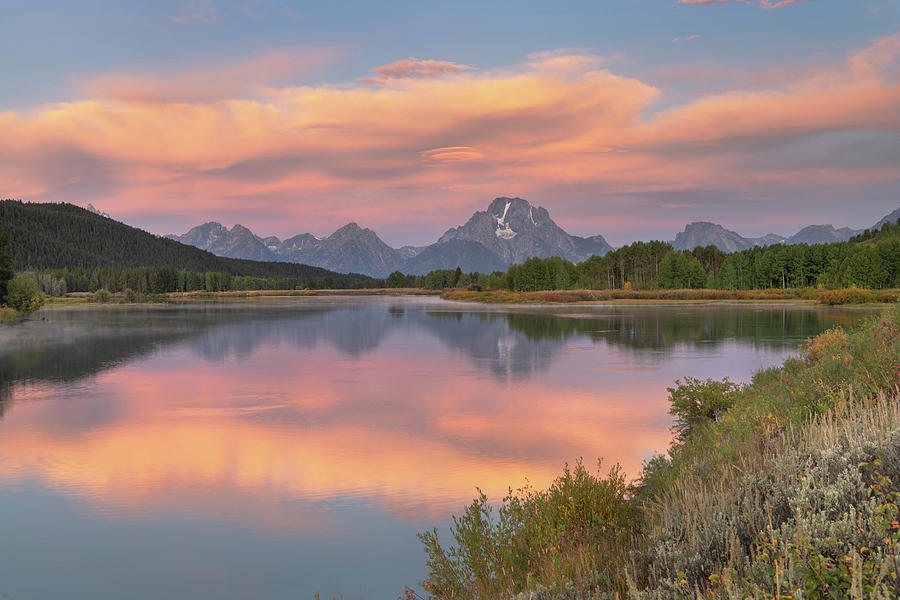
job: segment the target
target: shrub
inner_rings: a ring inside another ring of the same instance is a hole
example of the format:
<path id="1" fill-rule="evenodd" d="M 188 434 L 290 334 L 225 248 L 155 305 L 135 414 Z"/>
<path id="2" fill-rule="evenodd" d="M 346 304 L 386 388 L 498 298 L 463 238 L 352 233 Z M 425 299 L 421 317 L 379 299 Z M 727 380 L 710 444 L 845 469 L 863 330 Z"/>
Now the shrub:
<path id="1" fill-rule="evenodd" d="M 865 289 L 854 287 L 848 288 L 825 291 L 819 296 L 818 301 L 821 304 L 836 305 L 873 303 L 878 300 L 877 296 L 871 291 Z"/>
<path id="2" fill-rule="evenodd" d="M 740 390 L 740 386 L 726 378 L 721 381 L 710 379 L 703 381 L 686 376 L 683 382 L 679 380 L 675 381 L 675 387 L 667 388 L 671 405 L 669 413 L 675 417 L 673 428 L 678 438 L 683 440 L 698 426 L 717 421 L 720 415 L 733 405 L 736 391 Z"/>
<path id="3" fill-rule="evenodd" d="M 805 350 L 808 360 L 812 362 L 816 362 L 826 357 L 834 357 L 843 355 L 850 347 L 850 341 L 847 335 L 841 327 L 837 326 L 824 332 L 813 339 L 807 339 Z"/>
<path id="4" fill-rule="evenodd" d="M 439 542 L 436 529 L 419 535 L 428 557 L 429 578 L 423 586 L 438 598 L 503 598 L 534 589 L 537 584 L 565 589 L 566 583 L 579 585 L 585 592 L 596 586 L 610 587 L 622 583 L 615 581 L 624 564 L 624 552 L 636 523 L 637 511 L 626 499 L 628 488 L 618 465 L 605 477 L 590 473 L 579 460 L 572 471 L 567 467 L 547 491 L 538 491 L 528 488 L 508 493 L 494 519 L 493 510 L 483 493 L 468 506 L 462 516 L 454 517 L 451 532 L 456 545 L 445 549 Z"/>
<path id="5" fill-rule="evenodd" d="M 20 274 L 16 276 L 7 283 L 7 303 L 9 307 L 19 312 L 27 314 L 36 311 L 45 303 L 46 299 L 45 295 L 41 292 L 36 281 L 29 276 Z"/>
<path id="6" fill-rule="evenodd" d="M 110 301 L 112 296 L 108 290 L 101 288 L 96 291 L 93 296 L 92 299 L 93 302 L 102 303 L 106 303 Z"/>
<path id="7" fill-rule="evenodd" d="M 653 582 L 645 592 L 646 597 L 692 596 L 695 589 L 709 590 L 709 597 L 759 598 L 763 597 L 848 598 L 853 580 L 871 585 L 865 597 L 897 597 L 880 589 L 883 582 L 899 592 L 889 573 L 896 570 L 896 556 L 900 540 L 896 518 L 896 495 L 889 487 L 900 475 L 900 401 L 882 395 L 878 404 L 847 401 L 802 428 L 781 433 L 763 461 L 743 462 L 737 480 L 710 486 L 687 485 L 666 498 L 659 527 L 651 533 L 649 561 Z"/>

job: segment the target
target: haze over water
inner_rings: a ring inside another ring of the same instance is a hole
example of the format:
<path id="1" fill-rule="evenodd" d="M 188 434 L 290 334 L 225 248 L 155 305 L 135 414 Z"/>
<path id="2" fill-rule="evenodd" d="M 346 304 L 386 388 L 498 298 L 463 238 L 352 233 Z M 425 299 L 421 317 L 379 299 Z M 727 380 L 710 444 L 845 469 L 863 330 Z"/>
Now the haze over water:
<path id="1" fill-rule="evenodd" d="M 0 598 L 312 598 L 315 592 L 349 598 L 393 598 L 425 577 L 424 554 L 414 533 L 435 526 L 444 527 L 481 488 L 494 501 L 527 481 L 539 489 L 549 484 L 567 461 L 604 459 L 604 470 L 618 461 L 633 478 L 644 459 L 666 448 L 670 438 L 666 387 L 683 376 L 748 379 L 755 370 L 780 363 L 807 338 L 837 324 L 849 326 L 867 311 L 772 305 L 674 306 L 483 307 L 423 298 L 341 298 L 333 297 L 144 307 L 54 308 L 37 314 L 45 318 L 0 331 Z"/>

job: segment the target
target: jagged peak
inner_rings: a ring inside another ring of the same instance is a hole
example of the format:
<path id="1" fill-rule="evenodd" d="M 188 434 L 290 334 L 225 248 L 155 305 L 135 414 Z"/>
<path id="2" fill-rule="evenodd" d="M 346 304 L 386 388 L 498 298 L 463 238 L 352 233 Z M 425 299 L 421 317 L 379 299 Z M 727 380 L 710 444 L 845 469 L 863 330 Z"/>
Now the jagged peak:
<path id="1" fill-rule="evenodd" d="M 707 221 L 695 221 L 687 224 L 685 229 L 692 228 L 698 228 L 713 227 L 718 228 L 725 229 L 725 227 L 719 224 L 713 222 Z"/>
<path id="2" fill-rule="evenodd" d="M 206 228 L 213 227 L 220 228 L 224 228 L 222 224 L 216 221 L 209 221 L 193 228 L 192 229 Z"/>
<path id="3" fill-rule="evenodd" d="M 351 221 L 334 232 L 335 234 L 339 233 L 350 232 L 354 232 L 367 231 L 358 225 L 355 221 Z"/>

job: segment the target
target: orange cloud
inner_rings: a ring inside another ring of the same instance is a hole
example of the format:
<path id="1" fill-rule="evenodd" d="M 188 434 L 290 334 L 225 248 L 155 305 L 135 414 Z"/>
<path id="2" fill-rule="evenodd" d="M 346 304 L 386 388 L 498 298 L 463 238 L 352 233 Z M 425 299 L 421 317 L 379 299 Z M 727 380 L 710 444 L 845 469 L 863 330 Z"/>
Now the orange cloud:
<path id="1" fill-rule="evenodd" d="M 424 160 L 438 163 L 446 163 L 475 161 L 483 159 L 484 155 L 475 148 L 466 146 L 456 146 L 452 147 L 437 148 L 425 151 L 421 153 Z"/>
<path id="2" fill-rule="evenodd" d="M 452 69 L 439 77 L 399 77 L 377 87 L 360 84 L 279 87 L 263 84 L 308 63 L 291 56 L 260 57 L 237 66 L 164 81 L 154 76 L 117 87 L 114 78 L 97 80 L 83 88 L 92 99 L 39 106 L 31 110 L 0 113 L 0 127 L 7 141 L 0 149 L 0 186 L 6 196 L 99 203 L 118 217 L 165 211 L 192 221 L 251 211 L 248 226 L 281 227 L 295 221 L 323 234 L 351 219 L 376 227 L 403 217 L 446 226 L 446 211 L 429 210 L 426 206 L 458 207 L 461 217 L 493 195 L 567 195 L 572 188 L 591 195 L 663 194 L 700 188 L 744 187 L 772 181 L 821 182 L 827 171 L 850 182 L 897 176 L 874 155 L 864 164 L 802 162 L 801 154 L 772 152 L 816 135 L 863 131 L 884 132 L 900 129 L 900 94 L 894 66 L 900 54 L 900 35 L 885 37 L 829 68 L 792 72 L 792 77 L 756 82 L 758 87 L 703 95 L 689 102 L 654 110 L 664 91 L 639 79 L 613 73 L 602 57 L 573 51 L 535 54 L 514 68 L 490 70 Z M 253 91 L 228 82 L 258 70 Z"/>
<path id="3" fill-rule="evenodd" d="M 421 60 L 414 58 L 409 58 L 373 68 L 370 72 L 375 73 L 377 77 L 362 77 L 357 80 L 363 83 L 385 84 L 389 79 L 430 78 L 438 77 L 472 69 L 473 67 L 446 61 L 428 60 Z"/>

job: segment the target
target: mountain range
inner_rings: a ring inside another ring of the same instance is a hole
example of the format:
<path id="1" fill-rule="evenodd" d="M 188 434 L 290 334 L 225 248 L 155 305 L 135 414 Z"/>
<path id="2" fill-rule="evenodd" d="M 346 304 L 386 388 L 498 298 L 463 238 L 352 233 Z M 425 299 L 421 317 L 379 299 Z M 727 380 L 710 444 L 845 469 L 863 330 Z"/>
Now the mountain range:
<path id="1" fill-rule="evenodd" d="M 344 273 L 362 273 L 376 277 L 384 277 L 396 270 L 409 274 L 423 274 L 436 269 L 455 269 L 458 265 L 466 272 L 476 271 L 486 273 L 506 269 L 510 264 L 521 263 L 531 257 L 560 256 L 577 263 L 593 255 L 601 256 L 613 249 L 601 235 L 582 237 L 570 235 L 555 223 L 545 208 L 534 206 L 524 199 L 500 197 L 493 200 L 486 210 L 475 212 L 465 224 L 450 228 L 432 245 L 391 248 L 374 232 L 352 221 L 323 239 L 306 232 L 283 240 L 275 236 L 261 237 L 239 224 L 229 229 L 217 222 L 208 222 L 193 228 L 182 236 L 168 234 L 168 238 L 203 249 L 219 256 L 254 260 L 301 263 Z M 831 225 L 810 225 L 787 237 L 772 233 L 757 238 L 748 238 L 714 223 L 702 221 L 688 224 L 671 243 L 676 250 L 689 250 L 699 246 L 713 245 L 728 253 L 771 244 L 816 244 L 846 241 L 863 231 L 844 227 L 837 229 Z M 872 226 L 879 229 L 886 222 L 900 219 L 900 207 Z"/>
<path id="2" fill-rule="evenodd" d="M 819 244 L 846 241 L 863 231 L 844 227 L 836 230 L 832 225 L 812 225 L 805 227 L 790 237 L 786 237 L 772 233 L 756 238 L 746 238 L 733 231 L 711 222 L 694 222 L 687 225 L 684 231 L 677 234 L 675 239 L 672 243 L 674 250 L 690 250 L 699 246 L 713 245 L 726 252 L 734 252 L 748 249 L 758 246 L 764 246 L 776 244 Z"/>
<path id="3" fill-rule="evenodd" d="M 397 270 L 410 274 L 424 274 L 435 269 L 460 267 L 465 271 L 491 272 L 506 269 L 510 264 L 519 263 L 533 256 L 560 256 L 578 263 L 594 254 L 601 255 L 613 249 L 602 236 L 580 237 L 568 234 L 554 222 L 545 208 L 534 206 L 522 198 L 496 198 L 484 211 L 478 211 L 463 225 L 449 229 L 433 244 L 421 247 L 410 246 L 391 248 L 372 231 L 352 222 L 323 239 L 306 232 L 283 240 L 273 236 L 264 238 L 237 224 L 230 230 L 215 221 L 195 227 L 183 235 L 165 236 L 224 257 L 303 263 L 341 272 L 355 272 L 384 277 Z"/>

